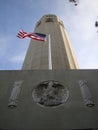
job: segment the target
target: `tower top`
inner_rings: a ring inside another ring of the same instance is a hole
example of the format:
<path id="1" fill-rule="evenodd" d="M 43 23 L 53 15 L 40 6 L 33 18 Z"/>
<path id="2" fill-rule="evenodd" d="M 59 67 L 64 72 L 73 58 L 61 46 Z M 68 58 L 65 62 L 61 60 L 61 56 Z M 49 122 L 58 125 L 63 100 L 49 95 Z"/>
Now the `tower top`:
<path id="1" fill-rule="evenodd" d="M 61 21 L 56 15 L 52 14 L 47 14 L 43 16 L 42 16 L 40 20 L 46 19 L 50 18 L 56 21 Z"/>
<path id="2" fill-rule="evenodd" d="M 35 31 L 39 25 L 41 25 L 42 22 L 45 26 L 45 23 L 49 23 L 47 24 L 51 23 L 55 23 L 61 25 L 63 28 L 64 26 L 63 21 L 56 16 L 57 15 L 51 14 L 47 14 L 43 16 L 42 16 L 38 22 L 36 24 Z M 43 31 L 44 31 L 44 30 L 43 29 Z"/>
<path id="3" fill-rule="evenodd" d="M 56 15 L 52 14 L 45 14 L 47 15 L 43 15 L 42 18 L 47 17 L 48 18 L 49 17 L 54 18 L 58 18 Z"/>

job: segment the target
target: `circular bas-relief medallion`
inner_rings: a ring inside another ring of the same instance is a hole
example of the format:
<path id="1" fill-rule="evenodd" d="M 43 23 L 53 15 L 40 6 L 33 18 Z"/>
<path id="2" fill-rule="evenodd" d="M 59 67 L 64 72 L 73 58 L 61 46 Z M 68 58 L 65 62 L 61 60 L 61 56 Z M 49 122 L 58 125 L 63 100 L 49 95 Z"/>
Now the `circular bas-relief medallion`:
<path id="1" fill-rule="evenodd" d="M 57 81 L 49 80 L 50 81 L 45 81 L 37 85 L 33 90 L 32 95 L 34 102 L 43 106 L 52 107 L 58 106 L 65 103 L 67 100 L 69 96 L 69 92 L 67 88 L 68 87 L 63 86 L 62 84 Z"/>

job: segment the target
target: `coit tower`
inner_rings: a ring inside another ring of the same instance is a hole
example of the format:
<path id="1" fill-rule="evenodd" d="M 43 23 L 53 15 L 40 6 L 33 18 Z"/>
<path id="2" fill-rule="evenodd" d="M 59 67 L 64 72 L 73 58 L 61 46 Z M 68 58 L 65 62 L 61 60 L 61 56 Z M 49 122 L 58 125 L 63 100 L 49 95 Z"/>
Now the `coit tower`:
<path id="1" fill-rule="evenodd" d="M 62 21 L 55 15 L 47 14 L 49 15 L 44 15 L 37 23 L 34 32 L 46 34 L 47 35 L 46 40 L 45 42 L 34 40 L 31 39 L 29 47 L 23 64 L 22 69 L 25 70 L 45 70 L 49 69 L 56 70 L 63 69 L 67 70 L 72 69 L 78 69 L 79 67 L 73 50 L 68 36 L 65 28 Z"/>

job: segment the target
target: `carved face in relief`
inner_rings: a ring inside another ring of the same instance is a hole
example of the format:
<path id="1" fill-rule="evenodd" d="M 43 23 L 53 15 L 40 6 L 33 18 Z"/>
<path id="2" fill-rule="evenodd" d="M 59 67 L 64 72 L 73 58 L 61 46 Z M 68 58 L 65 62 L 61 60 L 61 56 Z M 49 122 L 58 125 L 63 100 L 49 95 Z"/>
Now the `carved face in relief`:
<path id="1" fill-rule="evenodd" d="M 52 80 L 50 81 L 46 81 L 41 83 L 37 86 L 36 87 L 33 91 L 32 96 L 34 101 L 39 104 L 44 106 L 48 106 L 51 107 L 60 105 L 66 102 L 69 96 L 69 92 L 66 87 L 63 86 L 63 85 L 56 81 L 52 81 Z"/>

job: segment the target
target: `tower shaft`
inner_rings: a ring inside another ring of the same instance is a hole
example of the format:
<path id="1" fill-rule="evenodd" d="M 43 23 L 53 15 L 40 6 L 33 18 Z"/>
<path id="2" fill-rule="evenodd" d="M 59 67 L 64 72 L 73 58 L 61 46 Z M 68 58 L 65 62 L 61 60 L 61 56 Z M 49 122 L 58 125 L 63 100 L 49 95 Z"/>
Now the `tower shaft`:
<path id="1" fill-rule="evenodd" d="M 50 34 L 51 46 L 51 53 L 52 69 L 67 69 L 65 70 L 74 69 L 79 69 L 78 64 L 69 39 L 66 31 L 64 27 L 63 23 L 57 16 L 53 15 L 45 15 L 38 21 L 35 28 L 35 32 L 42 33 L 46 34 L 47 36 L 47 40 L 46 42 L 42 42 L 33 40 L 30 41 L 30 44 L 24 61 L 22 69 L 24 70 L 41 69 L 48 69 L 49 67 L 49 47 L 49 37 L 48 37 Z"/>

